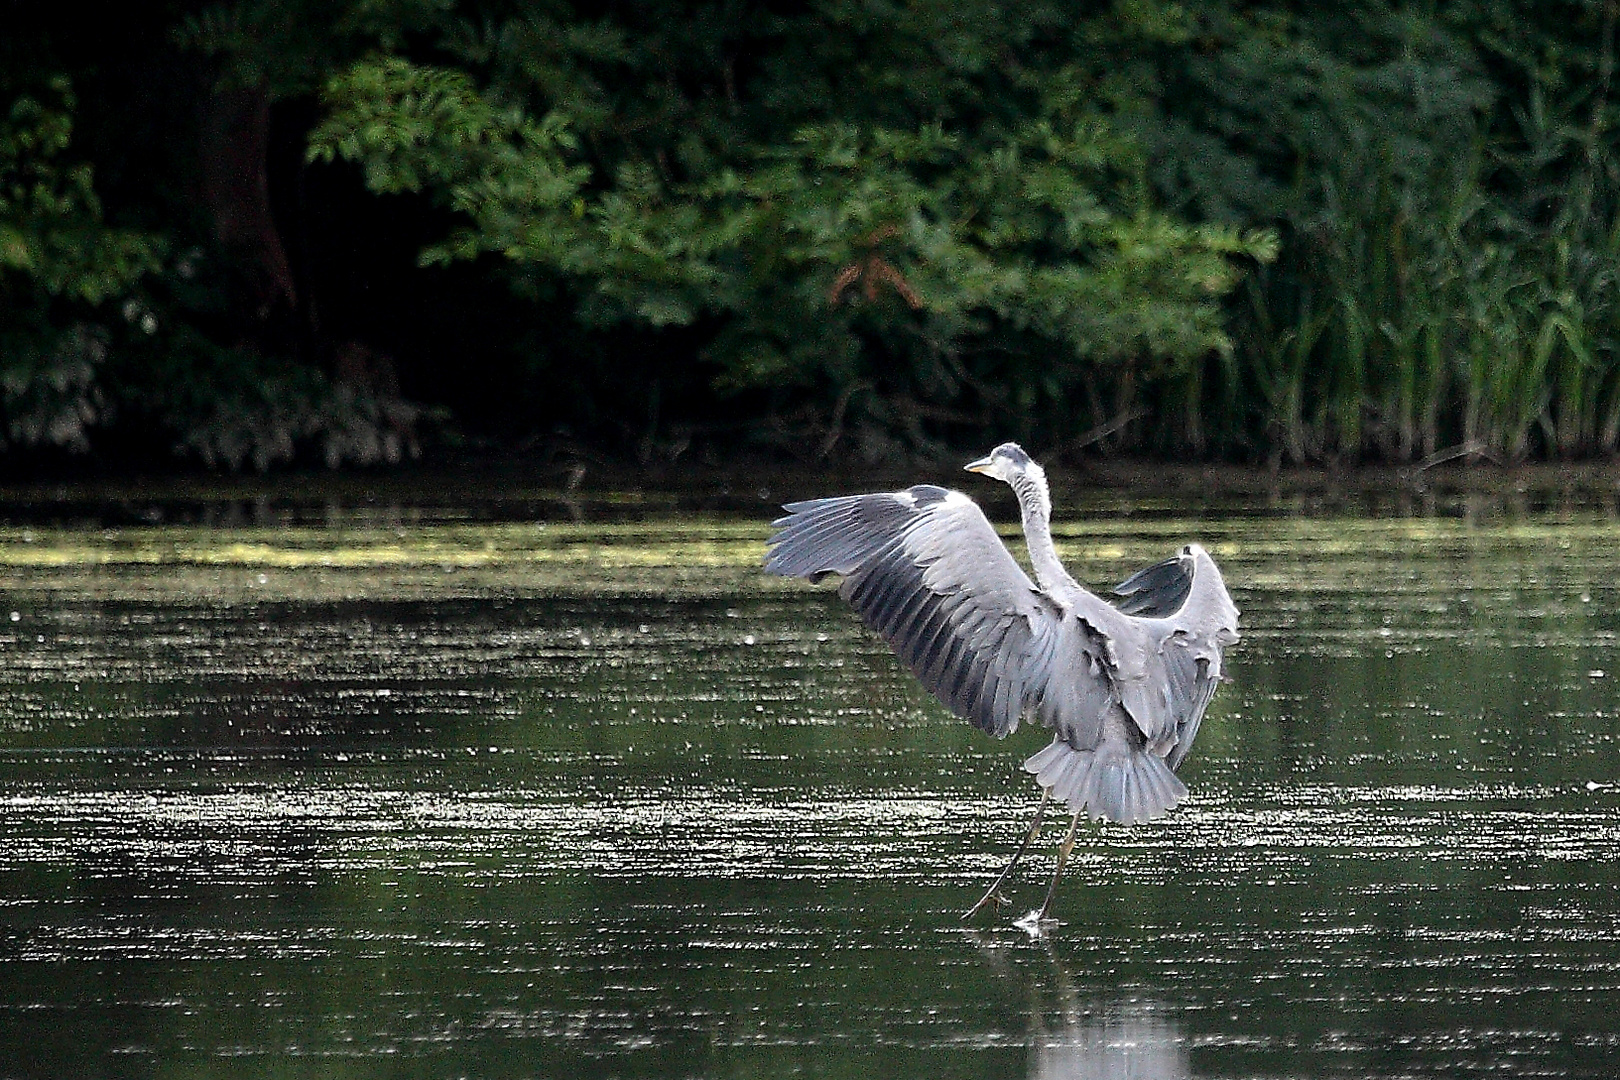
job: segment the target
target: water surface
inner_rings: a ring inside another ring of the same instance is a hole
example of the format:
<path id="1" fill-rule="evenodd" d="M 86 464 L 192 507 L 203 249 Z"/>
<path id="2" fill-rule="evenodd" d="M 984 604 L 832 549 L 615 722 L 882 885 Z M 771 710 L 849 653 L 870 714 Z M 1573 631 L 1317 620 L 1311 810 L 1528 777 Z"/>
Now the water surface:
<path id="1" fill-rule="evenodd" d="M 1012 924 L 1040 901 L 1057 825 L 995 916 L 959 920 L 1018 840 L 1037 793 L 1017 765 L 1045 741 L 1037 730 L 993 742 L 935 706 L 830 592 L 757 574 L 767 515 L 646 508 L 461 512 L 439 505 L 226 514 L 185 525 L 31 513 L 0 529 L 0 1076 L 1072 1077 L 1610 1075 L 1620 1033 L 1620 754 L 1615 739 L 1620 532 L 1611 507 L 1318 515 L 1297 505 L 1193 508 L 1112 496 L 1058 507 L 1062 553 L 1080 579 L 1102 586 L 1193 538 L 1215 551 L 1243 613 L 1245 636 L 1183 774 L 1193 798 L 1169 818 L 1142 828 L 1083 827 L 1051 935 L 1035 940 Z"/>

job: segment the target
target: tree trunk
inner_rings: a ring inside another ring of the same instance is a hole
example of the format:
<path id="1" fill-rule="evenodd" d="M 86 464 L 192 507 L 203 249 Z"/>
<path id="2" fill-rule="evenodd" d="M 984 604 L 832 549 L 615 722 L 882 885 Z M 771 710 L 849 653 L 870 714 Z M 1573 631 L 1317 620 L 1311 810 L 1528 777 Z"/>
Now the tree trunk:
<path id="1" fill-rule="evenodd" d="M 297 296 L 286 250 L 272 217 L 268 173 L 270 102 L 266 88 L 216 88 L 205 101 L 201 137 L 202 194 L 210 212 L 216 241 L 243 263 L 254 291 L 256 314 L 262 320 L 268 318 L 280 301 L 290 309 L 297 309 Z"/>

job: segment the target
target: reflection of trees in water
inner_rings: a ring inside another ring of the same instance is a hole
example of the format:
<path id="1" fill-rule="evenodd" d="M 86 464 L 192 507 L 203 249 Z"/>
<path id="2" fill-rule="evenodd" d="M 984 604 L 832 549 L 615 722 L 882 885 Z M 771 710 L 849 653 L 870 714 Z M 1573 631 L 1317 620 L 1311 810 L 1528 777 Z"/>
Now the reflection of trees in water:
<path id="1" fill-rule="evenodd" d="M 1025 985 L 1029 1001 L 1031 1051 L 1028 1074 L 1030 1080 L 1192 1080 L 1194 1075 L 1186 1048 L 1186 1039 L 1172 1007 L 1141 996 L 1130 996 L 1099 990 L 1080 993 L 1048 938 L 1035 942 L 1046 961 L 1025 965 L 1012 962 L 1011 948 L 974 934 L 988 967 L 1002 979 Z M 1056 1010 L 1049 1009 L 1048 992 L 1055 1000 Z M 1051 975 L 1049 980 L 1040 976 L 1043 969 Z"/>

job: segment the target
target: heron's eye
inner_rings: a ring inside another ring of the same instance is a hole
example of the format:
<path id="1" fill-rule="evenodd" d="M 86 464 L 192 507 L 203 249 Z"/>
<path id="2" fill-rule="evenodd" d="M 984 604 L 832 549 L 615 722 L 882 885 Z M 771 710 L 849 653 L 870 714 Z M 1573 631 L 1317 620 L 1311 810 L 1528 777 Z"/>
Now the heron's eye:
<path id="1" fill-rule="evenodd" d="M 1186 545 L 1188 546 L 1184 546 L 1183 553 L 1184 555 L 1191 556 L 1192 554 L 1192 549 L 1190 545 Z"/>

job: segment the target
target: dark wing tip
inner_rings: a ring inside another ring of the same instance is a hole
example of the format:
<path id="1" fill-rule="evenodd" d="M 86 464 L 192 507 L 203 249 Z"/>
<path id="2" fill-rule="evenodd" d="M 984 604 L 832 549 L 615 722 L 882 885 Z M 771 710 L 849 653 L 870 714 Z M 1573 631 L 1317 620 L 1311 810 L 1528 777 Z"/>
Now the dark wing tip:
<path id="1" fill-rule="evenodd" d="M 1140 570 L 1113 588 L 1113 592 L 1121 598 L 1116 604 L 1117 608 L 1127 614 L 1146 618 L 1162 618 L 1173 614 L 1182 607 L 1191 591 L 1193 580 L 1192 559 L 1179 555 Z"/>

